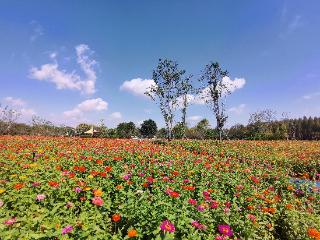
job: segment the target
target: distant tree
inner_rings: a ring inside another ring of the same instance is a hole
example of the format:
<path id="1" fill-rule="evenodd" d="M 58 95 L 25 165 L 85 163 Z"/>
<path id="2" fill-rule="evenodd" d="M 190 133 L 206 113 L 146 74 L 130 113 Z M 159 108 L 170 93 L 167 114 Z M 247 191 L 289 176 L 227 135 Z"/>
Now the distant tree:
<path id="1" fill-rule="evenodd" d="M 253 139 L 267 139 L 272 138 L 272 133 L 271 122 L 275 120 L 276 118 L 276 112 L 270 109 L 267 109 L 259 111 L 250 114 L 248 125 L 249 124 L 249 130 Z"/>
<path id="2" fill-rule="evenodd" d="M 86 131 L 90 130 L 91 126 L 90 125 L 85 123 L 83 123 L 79 124 L 76 128 L 76 134 L 79 135 L 83 135 Z"/>
<path id="3" fill-rule="evenodd" d="M 105 124 L 103 119 L 101 119 L 99 124 L 96 129 L 98 132 L 98 137 L 100 137 L 104 138 L 108 137 L 108 130 Z"/>
<path id="4" fill-rule="evenodd" d="M 210 125 L 208 119 L 201 119 L 203 120 L 199 121 L 195 127 L 195 129 L 199 138 L 201 139 L 205 139 L 207 135 L 207 132 L 210 127 Z"/>
<path id="5" fill-rule="evenodd" d="M 117 134 L 119 138 L 130 138 L 130 137 L 135 135 L 136 133 L 136 128 L 134 123 L 133 122 L 129 122 L 127 123 L 126 122 L 118 124 L 117 129 Z"/>
<path id="6" fill-rule="evenodd" d="M 21 114 L 17 111 L 13 109 L 12 109 L 8 106 L 2 107 L 0 103 L 0 135 L 6 134 L 10 134 L 10 131 L 12 127 L 16 122 L 18 118 L 19 118 Z"/>
<path id="7" fill-rule="evenodd" d="M 181 139 L 185 137 L 187 127 L 186 126 L 183 122 L 180 122 L 176 124 L 173 129 L 173 137 L 177 139 Z"/>
<path id="8" fill-rule="evenodd" d="M 185 70 L 179 70 L 177 62 L 171 60 L 165 59 L 159 59 L 158 66 L 153 72 L 153 78 L 155 84 L 150 87 L 145 94 L 158 104 L 166 125 L 167 138 L 170 139 L 172 138 L 172 131 L 174 120 L 174 113 L 177 103 L 178 98 L 181 94 L 181 88 L 180 84 L 184 74 L 185 74 Z"/>
<path id="9" fill-rule="evenodd" d="M 147 119 L 149 120 L 145 120 L 141 125 L 140 132 L 143 137 L 150 138 L 154 137 L 157 132 L 157 127 L 156 122 L 151 119 Z"/>
<path id="10" fill-rule="evenodd" d="M 51 122 L 39 116 L 34 115 L 32 118 L 32 133 L 33 135 L 52 136 L 56 135 L 56 126 Z"/>
<path id="11" fill-rule="evenodd" d="M 156 137 L 159 138 L 166 138 L 167 137 L 166 128 L 162 128 L 158 130 L 156 134 Z"/>
<path id="12" fill-rule="evenodd" d="M 205 102 L 212 111 L 214 112 L 217 125 L 216 127 L 219 133 L 219 138 L 221 142 L 222 139 L 222 132 L 225 124 L 227 120 L 227 117 L 225 109 L 225 97 L 231 93 L 227 84 L 224 80 L 224 77 L 228 76 L 228 72 L 223 70 L 220 66 L 218 62 L 211 62 L 206 65 L 204 70 L 199 80 L 202 84 L 200 91 L 200 96 Z"/>

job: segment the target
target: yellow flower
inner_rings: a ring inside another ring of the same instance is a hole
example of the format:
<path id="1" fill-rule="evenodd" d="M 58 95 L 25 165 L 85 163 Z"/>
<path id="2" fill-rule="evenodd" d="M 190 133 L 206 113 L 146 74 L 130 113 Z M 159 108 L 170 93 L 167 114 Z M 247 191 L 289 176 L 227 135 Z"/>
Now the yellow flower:
<path id="1" fill-rule="evenodd" d="M 91 190 L 91 188 L 90 187 L 86 187 L 82 190 L 87 191 Z"/>
<path id="2" fill-rule="evenodd" d="M 88 175 L 88 178 L 93 178 L 93 175 Z"/>
<path id="3" fill-rule="evenodd" d="M 6 190 L 4 189 L 0 189 L 0 194 L 4 193 Z"/>
<path id="4" fill-rule="evenodd" d="M 26 179 L 28 177 L 24 176 L 19 176 L 19 179 Z"/>

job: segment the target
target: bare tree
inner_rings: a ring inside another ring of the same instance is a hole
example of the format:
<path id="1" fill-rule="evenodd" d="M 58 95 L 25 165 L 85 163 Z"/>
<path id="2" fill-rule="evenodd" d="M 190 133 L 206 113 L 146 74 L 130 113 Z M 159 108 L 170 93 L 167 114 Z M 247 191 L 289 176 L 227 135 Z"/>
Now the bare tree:
<path id="1" fill-rule="evenodd" d="M 159 59 L 158 66 L 153 72 L 153 79 L 155 84 L 150 87 L 145 94 L 150 97 L 159 105 L 162 114 L 166 125 L 167 134 L 167 138 L 170 139 L 172 138 L 172 133 L 174 118 L 174 114 L 177 103 L 178 98 L 181 94 L 181 90 L 180 86 L 181 80 L 184 74 L 185 74 L 185 70 L 179 70 L 177 62 L 171 60 L 165 59 Z"/>
<path id="2" fill-rule="evenodd" d="M 21 114 L 17 111 L 10 108 L 8 106 L 2 107 L 0 103 L 0 133 L 1 135 L 10 133 L 10 130 L 13 124 L 15 124 L 17 120 L 20 116 Z"/>
<path id="3" fill-rule="evenodd" d="M 216 127 L 219 133 L 219 138 L 221 142 L 222 139 L 222 131 L 228 117 L 225 110 L 225 97 L 231 93 L 229 87 L 223 79 L 224 77 L 228 76 L 228 72 L 221 69 L 221 68 L 218 62 L 211 62 L 206 65 L 204 70 L 199 80 L 203 84 L 199 91 L 199 95 L 202 99 L 214 113 L 217 125 Z"/>

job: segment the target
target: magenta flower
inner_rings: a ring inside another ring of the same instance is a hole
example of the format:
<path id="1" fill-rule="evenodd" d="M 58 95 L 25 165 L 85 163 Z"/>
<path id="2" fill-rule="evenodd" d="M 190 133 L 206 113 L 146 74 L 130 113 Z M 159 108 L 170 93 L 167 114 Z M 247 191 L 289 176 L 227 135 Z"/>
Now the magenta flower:
<path id="1" fill-rule="evenodd" d="M 197 203 L 198 202 L 194 199 L 190 198 L 188 201 L 188 203 L 192 205 L 196 205 Z"/>
<path id="2" fill-rule="evenodd" d="M 79 187 L 77 187 L 73 190 L 75 190 L 75 192 L 79 193 L 83 190 Z"/>
<path id="3" fill-rule="evenodd" d="M 218 229 L 219 233 L 225 236 L 231 237 L 233 234 L 233 232 L 230 226 L 228 225 L 218 225 Z"/>
<path id="4" fill-rule="evenodd" d="M 206 208 L 202 205 L 199 205 L 197 208 L 198 211 L 203 212 L 205 209 Z"/>
<path id="5" fill-rule="evenodd" d="M 16 218 L 14 217 L 12 218 L 11 218 L 5 221 L 4 224 L 7 225 L 11 225 L 15 223 L 16 223 Z"/>
<path id="6" fill-rule="evenodd" d="M 73 227 L 70 225 L 66 226 L 66 227 L 62 229 L 62 235 L 63 235 L 67 234 L 73 230 Z"/>
<path id="7" fill-rule="evenodd" d="M 36 197 L 37 202 L 38 201 L 41 201 L 45 199 L 46 197 L 46 195 L 44 194 L 38 194 Z"/>
<path id="8" fill-rule="evenodd" d="M 175 231 L 175 226 L 168 220 L 166 220 L 162 222 L 160 226 L 161 230 L 169 232 L 171 232 L 171 233 Z"/>
<path id="9" fill-rule="evenodd" d="M 101 197 L 97 197 L 97 196 L 93 198 L 92 201 L 93 204 L 99 206 L 103 206 L 104 202 L 102 198 Z"/>
<path id="10" fill-rule="evenodd" d="M 219 203 L 216 201 L 212 201 L 211 206 L 211 208 L 215 209 L 218 208 Z"/>

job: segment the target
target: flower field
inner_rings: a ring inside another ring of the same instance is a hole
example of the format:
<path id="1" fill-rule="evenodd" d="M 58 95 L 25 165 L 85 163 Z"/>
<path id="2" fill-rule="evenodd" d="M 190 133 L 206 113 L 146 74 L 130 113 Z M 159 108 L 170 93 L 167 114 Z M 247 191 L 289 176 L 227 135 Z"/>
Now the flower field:
<path id="1" fill-rule="evenodd" d="M 316 184 L 320 176 L 320 142 L 280 141 L 269 142 L 255 141 L 228 141 L 221 143 L 213 141 L 178 141 L 153 143 L 149 141 L 36 137 L 14 137 L 2 136 L 0 142 L 0 239 L 191 239 L 215 239 L 219 240 L 236 239 L 320 239 L 320 199 L 319 188 Z"/>

